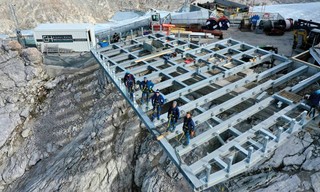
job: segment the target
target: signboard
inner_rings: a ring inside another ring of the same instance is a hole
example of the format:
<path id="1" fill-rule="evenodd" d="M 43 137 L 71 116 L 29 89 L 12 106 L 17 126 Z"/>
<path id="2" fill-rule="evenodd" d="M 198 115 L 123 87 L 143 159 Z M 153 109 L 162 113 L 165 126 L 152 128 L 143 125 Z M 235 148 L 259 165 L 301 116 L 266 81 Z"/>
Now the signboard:
<path id="1" fill-rule="evenodd" d="M 48 43 L 58 43 L 73 42 L 73 38 L 72 35 L 42 35 L 43 42 Z"/>

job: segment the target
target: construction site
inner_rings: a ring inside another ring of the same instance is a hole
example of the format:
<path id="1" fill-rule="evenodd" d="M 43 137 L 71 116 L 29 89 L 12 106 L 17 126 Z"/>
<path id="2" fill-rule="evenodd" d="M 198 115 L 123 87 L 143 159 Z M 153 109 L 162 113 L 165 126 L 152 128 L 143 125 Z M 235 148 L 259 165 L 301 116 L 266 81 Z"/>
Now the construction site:
<path id="1" fill-rule="evenodd" d="M 248 6 L 232 2 L 216 0 L 211 3 L 188 4 L 189 11 L 169 14 L 155 11 L 135 23 L 127 22 L 115 27 L 95 29 L 95 39 L 93 39 L 93 27 L 87 28 L 78 40 L 60 30 L 58 34 L 46 32 L 35 37 L 36 47 L 49 58 L 56 53 L 60 55 L 69 54 L 80 48 L 75 42 L 83 41 L 83 50 L 89 50 L 94 60 L 99 66 L 103 82 L 112 87 L 119 100 L 125 100 L 128 110 L 133 112 L 127 115 L 138 120 L 147 129 L 148 133 L 175 166 L 193 191 L 223 191 L 228 181 L 254 170 L 263 162 L 273 157 L 277 150 L 288 143 L 294 137 L 302 132 L 318 135 L 320 128 L 318 113 L 313 118 L 309 112 L 312 108 L 306 97 L 319 89 L 320 71 L 320 24 L 313 21 L 285 19 L 278 13 L 250 12 Z M 159 118 L 154 118 L 157 110 L 151 98 L 147 98 L 147 102 L 143 102 L 143 92 L 139 85 L 146 79 L 155 84 L 150 91 L 150 97 L 159 92 L 164 99 Z M 167 131 L 171 121 L 167 113 L 173 102 L 177 102 L 180 112 L 180 116 L 173 131 Z M 194 134 L 190 139 L 190 143 L 185 144 L 186 138 L 184 118 L 190 112 L 194 123 Z M 134 76 L 134 86 L 129 88 L 124 79 L 128 73 Z M 6 190 L 25 189 L 23 182 L 11 188 Z M 306 191 L 317 191 L 316 181 Z M 112 115 L 112 121 L 123 116 Z M 118 108 L 123 115 L 124 107 Z M 33 185 L 26 191 L 35 189 Z M 284 191 L 289 188 L 283 188 L 279 191 Z M 49 50 L 54 50 L 52 54 Z"/>
<path id="2" fill-rule="evenodd" d="M 153 136 L 158 139 L 163 149 L 196 191 L 202 191 L 218 184 L 249 169 L 256 163 L 269 156 L 279 146 L 286 142 L 291 135 L 305 128 L 311 119 L 307 117 L 308 106 L 304 98 L 306 94 L 316 91 L 313 85 L 318 83 L 320 76 L 319 67 L 300 59 L 301 55 L 290 59 L 284 56 L 279 55 L 273 50 L 269 51 L 246 43 L 244 39 L 225 38 L 219 41 L 210 40 L 211 35 L 218 35 L 217 31 L 203 30 L 204 34 L 195 32 L 193 27 L 186 30 L 179 28 L 175 30 L 174 20 L 170 20 L 170 24 L 162 24 L 160 19 L 154 19 L 160 24 L 152 25 L 152 33 L 113 44 L 109 46 L 91 50 L 92 54 L 106 73 L 107 77 L 114 85 L 131 106 Z M 135 76 L 136 81 L 141 83 L 145 77 L 155 83 L 154 90 L 158 89 L 165 99 L 161 116 L 155 123 L 151 117 L 154 110 L 151 103 L 141 103 L 141 91 L 134 92 L 132 98 L 122 78 L 128 71 Z M 188 146 L 184 146 L 181 140 L 184 135 L 182 128 L 183 122 L 179 120 L 176 130 L 172 132 L 166 132 L 166 128 L 170 121 L 167 116 L 167 111 L 173 101 L 177 101 L 182 116 L 191 111 L 196 127 L 196 133 Z M 266 35 L 283 35 L 285 29 L 280 33 L 280 28 L 276 28 L 274 23 L 274 29 L 267 29 Z M 252 31 L 251 23 L 244 18 L 238 27 Z M 313 48 L 309 50 L 314 62 L 319 63 L 319 53 L 314 53 L 317 48 Z M 243 12 L 248 12 L 248 7 L 229 4 L 229 10 L 233 5 Z M 204 4 L 200 6 L 210 10 L 222 3 L 215 4 Z M 320 39 L 319 33 L 314 40 L 317 44 Z M 273 20 L 279 20 L 278 14 Z M 158 14 L 152 18 L 160 18 Z"/>
<path id="3" fill-rule="evenodd" d="M 183 147 L 179 139 L 182 132 L 182 122 L 177 126 L 177 130 L 159 141 L 163 148 L 196 190 L 203 190 L 211 187 L 250 168 L 253 164 L 259 161 L 287 140 L 290 135 L 302 129 L 309 121 L 306 117 L 308 108 L 302 99 L 305 94 L 313 91 L 309 87 L 320 79 L 320 73 L 317 67 L 284 57 L 232 39 L 227 39 L 201 46 L 182 40 L 158 34 L 141 37 L 92 51 L 97 60 L 104 69 L 107 75 L 131 106 L 152 134 L 156 137 L 164 132 L 168 121 L 166 111 L 173 100 L 178 101 L 182 115 L 191 110 L 197 127 L 196 136 L 187 147 Z M 153 108 L 146 108 L 148 104 L 140 105 L 139 101 L 141 96 L 138 91 L 131 100 L 123 83 L 122 78 L 127 70 L 135 75 L 137 81 L 142 81 L 144 76 L 156 83 L 154 88 L 159 90 L 166 100 L 160 120 L 153 123 L 149 118 Z M 145 48 L 146 42 L 150 42 L 149 47 L 156 42 L 162 45 L 160 51 L 155 53 Z M 177 53 L 176 57 L 166 60 L 160 56 L 172 53 Z M 190 158 L 190 153 L 195 153 L 199 159 Z M 187 64 L 188 59 L 193 61 Z"/>

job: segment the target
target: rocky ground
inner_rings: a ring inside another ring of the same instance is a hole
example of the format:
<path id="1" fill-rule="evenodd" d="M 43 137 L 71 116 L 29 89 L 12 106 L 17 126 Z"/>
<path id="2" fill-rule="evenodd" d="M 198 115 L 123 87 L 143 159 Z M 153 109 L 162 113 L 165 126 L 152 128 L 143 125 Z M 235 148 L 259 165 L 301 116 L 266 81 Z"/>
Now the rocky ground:
<path id="1" fill-rule="evenodd" d="M 315 129 L 307 128 L 290 138 L 288 142 L 277 149 L 269 158 L 255 166 L 249 171 L 236 177 L 220 186 L 228 189 L 228 191 L 257 191 L 261 192 L 278 191 L 301 191 L 316 192 L 320 191 L 320 147 L 319 143 L 320 133 L 320 129 Z M 315 127 L 315 122 L 314 125 L 310 125 L 309 127 Z"/>
<path id="2" fill-rule="evenodd" d="M 42 55 L 34 48 L 22 49 L 17 42 L 1 42 L 0 49 L 0 186 L 0 191 L 149 191 L 193 191 L 157 143 L 139 121 L 116 90 L 109 83 L 101 70 L 94 60 L 90 59 L 78 69 L 73 69 L 72 74 L 67 73 L 68 69 L 61 70 L 57 73 L 50 73 L 52 69 L 43 63 Z M 318 120 L 292 138 L 284 145 L 279 148 L 269 157 L 249 171 L 207 191 L 320 191 L 320 133 L 315 124 Z"/>

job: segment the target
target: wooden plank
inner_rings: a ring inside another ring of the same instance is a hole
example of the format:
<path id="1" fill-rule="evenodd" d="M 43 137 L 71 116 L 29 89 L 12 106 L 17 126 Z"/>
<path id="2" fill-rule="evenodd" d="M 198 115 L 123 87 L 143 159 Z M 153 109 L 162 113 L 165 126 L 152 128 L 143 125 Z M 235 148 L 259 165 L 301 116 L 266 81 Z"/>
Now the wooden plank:
<path id="1" fill-rule="evenodd" d="M 159 53 L 153 54 L 143 58 L 136 60 L 135 59 L 135 63 L 139 63 L 139 62 L 143 61 L 156 57 L 166 54 L 172 53 L 175 51 L 171 50 L 166 50 L 168 51 L 164 51 Z"/>
<path id="2" fill-rule="evenodd" d="M 165 132 L 157 137 L 157 139 L 158 141 L 162 139 L 171 133 L 172 132 L 169 131 Z"/>
<path id="3" fill-rule="evenodd" d="M 180 30 L 180 34 L 191 34 L 194 32 L 190 31 L 181 31 Z M 170 30 L 171 33 L 178 34 L 179 32 L 178 30 Z"/>

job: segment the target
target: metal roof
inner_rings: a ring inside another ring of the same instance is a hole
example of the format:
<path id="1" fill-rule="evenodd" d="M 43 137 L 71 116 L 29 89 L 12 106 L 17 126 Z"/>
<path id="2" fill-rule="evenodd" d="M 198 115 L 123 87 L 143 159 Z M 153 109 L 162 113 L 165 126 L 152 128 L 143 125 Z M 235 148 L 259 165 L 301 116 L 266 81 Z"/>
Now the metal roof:
<path id="1" fill-rule="evenodd" d="M 66 31 L 64 30 L 73 31 L 81 31 L 88 30 L 94 27 L 93 24 L 85 23 L 47 23 L 43 24 L 39 24 L 34 30 L 35 31 Z"/>
<path id="2" fill-rule="evenodd" d="M 246 6 L 246 5 L 231 1 L 225 0 L 214 0 L 214 4 L 215 3 L 226 6 L 227 7 L 233 7 L 244 8 L 248 8 L 248 6 Z"/>

